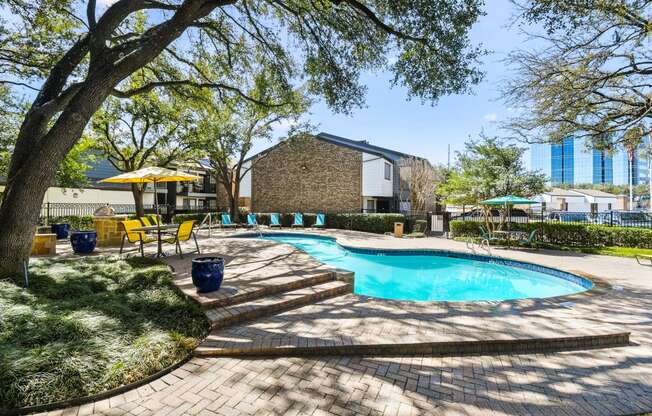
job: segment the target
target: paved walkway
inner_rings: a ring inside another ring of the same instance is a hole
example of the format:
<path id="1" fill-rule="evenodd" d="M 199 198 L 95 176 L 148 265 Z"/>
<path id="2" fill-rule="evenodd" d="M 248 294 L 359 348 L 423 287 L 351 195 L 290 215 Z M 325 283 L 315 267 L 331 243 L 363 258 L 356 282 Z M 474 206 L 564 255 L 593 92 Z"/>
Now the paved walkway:
<path id="1" fill-rule="evenodd" d="M 269 414 L 330 415 L 362 414 L 395 415 L 423 414 L 592 415 L 617 415 L 636 414 L 652 410 L 652 268 L 638 265 L 630 259 L 545 251 L 494 250 L 493 254 L 591 274 L 610 282 L 616 288 L 602 297 L 578 301 L 574 308 L 544 307 L 536 301 L 529 310 L 512 311 L 508 309 L 495 316 L 489 311 L 465 310 L 452 314 L 441 309 L 431 310 L 429 318 L 418 322 L 439 329 L 458 329 L 462 325 L 475 328 L 478 335 L 488 328 L 538 333 L 539 329 L 528 324 L 533 319 L 553 334 L 556 324 L 571 330 L 576 318 L 595 327 L 613 327 L 632 332 L 633 345 L 626 347 L 546 354 L 451 357 L 404 357 L 400 358 L 358 357 L 250 359 L 230 358 L 195 358 L 170 374 L 138 389 L 103 401 L 50 414 L 119 414 L 142 415 L 154 414 L 261 415 Z M 379 308 L 391 311 L 370 319 L 394 328 L 414 326 L 413 310 L 405 306 L 390 307 L 383 301 L 356 300 L 356 296 L 348 295 L 292 311 L 273 317 L 231 329 L 270 325 L 276 330 L 291 333 L 318 333 L 325 328 L 364 334 L 367 330 L 367 319 L 359 319 L 372 301 Z M 466 251 L 464 244 L 440 239 L 402 240 L 356 233 L 338 232 L 345 244 L 394 248 L 434 248 Z M 224 242 L 217 239 L 200 239 L 201 249 L 212 252 Z M 349 313 L 341 319 L 335 315 Z"/>

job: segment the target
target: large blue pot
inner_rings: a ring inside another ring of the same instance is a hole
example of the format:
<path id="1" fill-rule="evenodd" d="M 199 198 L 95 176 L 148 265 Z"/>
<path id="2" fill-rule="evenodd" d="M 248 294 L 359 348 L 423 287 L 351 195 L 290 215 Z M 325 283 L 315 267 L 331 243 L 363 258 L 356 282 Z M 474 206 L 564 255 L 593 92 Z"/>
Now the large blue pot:
<path id="1" fill-rule="evenodd" d="M 66 223 L 58 223 L 56 224 L 51 224 L 51 232 L 57 235 L 57 239 L 67 239 L 69 235 L 70 225 Z"/>
<path id="2" fill-rule="evenodd" d="M 224 259 L 220 257 L 200 257 L 192 260 L 192 280 L 197 289 L 197 292 L 204 293 L 215 291 L 219 289 L 223 280 L 224 272 Z"/>
<path id="3" fill-rule="evenodd" d="M 93 252 L 96 246 L 97 239 L 97 235 L 96 231 L 77 231 L 71 233 L 70 239 L 72 247 L 75 253 L 80 254 L 87 254 Z"/>

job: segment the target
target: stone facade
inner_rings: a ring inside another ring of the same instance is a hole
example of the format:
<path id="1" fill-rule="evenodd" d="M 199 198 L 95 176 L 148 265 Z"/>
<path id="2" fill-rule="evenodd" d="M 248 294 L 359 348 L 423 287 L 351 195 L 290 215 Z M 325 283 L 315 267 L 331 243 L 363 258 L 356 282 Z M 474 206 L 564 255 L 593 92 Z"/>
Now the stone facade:
<path id="1" fill-rule="evenodd" d="M 33 240 L 32 246 L 31 255 L 55 255 L 56 251 L 57 235 L 55 234 L 48 233 L 46 234 L 36 234 Z"/>
<path id="2" fill-rule="evenodd" d="M 361 208 L 362 178 L 362 152 L 325 142 L 311 137 L 302 137 L 289 140 L 272 149 L 254 164 L 252 171 L 252 209 L 256 212 L 359 212 Z"/>
<path id="3" fill-rule="evenodd" d="M 100 217 L 93 217 L 94 228 L 97 233 L 97 247 L 103 247 L 120 246 L 124 234 L 119 222 L 127 220 L 127 216 L 116 215 L 118 216 Z"/>

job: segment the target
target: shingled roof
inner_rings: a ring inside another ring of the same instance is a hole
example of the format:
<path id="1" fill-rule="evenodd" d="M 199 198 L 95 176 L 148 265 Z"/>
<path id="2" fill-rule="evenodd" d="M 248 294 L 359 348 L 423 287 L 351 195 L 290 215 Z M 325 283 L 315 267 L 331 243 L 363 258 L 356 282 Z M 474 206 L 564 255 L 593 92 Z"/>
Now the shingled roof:
<path id="1" fill-rule="evenodd" d="M 365 140 L 353 140 L 327 133 L 321 132 L 313 137 L 316 139 L 362 152 L 382 157 L 390 161 L 395 162 L 403 158 L 416 156 L 393 150 L 369 144 L 369 142 Z M 283 144 L 283 142 L 281 142 L 246 159 L 247 161 L 253 159 L 259 155 L 264 154 L 277 147 Z"/>

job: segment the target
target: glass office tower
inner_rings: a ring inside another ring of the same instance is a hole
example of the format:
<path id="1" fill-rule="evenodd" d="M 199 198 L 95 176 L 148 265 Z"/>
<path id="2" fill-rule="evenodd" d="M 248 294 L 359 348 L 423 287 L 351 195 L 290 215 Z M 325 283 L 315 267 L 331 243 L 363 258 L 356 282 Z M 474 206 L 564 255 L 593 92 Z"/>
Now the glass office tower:
<path id="1" fill-rule="evenodd" d="M 589 148 L 583 138 L 568 137 L 560 143 L 550 144 L 533 144 L 531 148 L 531 169 L 541 171 L 549 177 L 552 184 L 567 184 L 571 185 L 584 184 L 604 184 L 627 185 L 629 181 L 628 157 L 625 151 L 621 150 L 611 154 Z M 634 184 L 648 183 L 648 161 L 637 156 L 634 160 L 632 176 Z M 645 146 L 649 146 L 646 142 Z"/>

